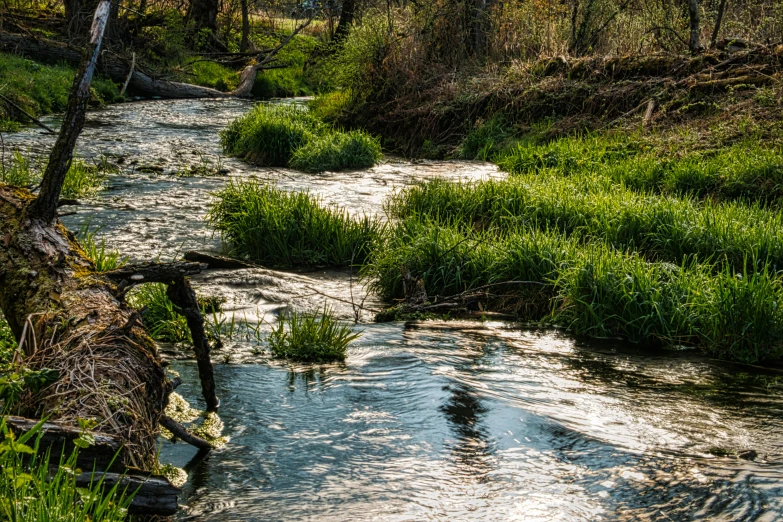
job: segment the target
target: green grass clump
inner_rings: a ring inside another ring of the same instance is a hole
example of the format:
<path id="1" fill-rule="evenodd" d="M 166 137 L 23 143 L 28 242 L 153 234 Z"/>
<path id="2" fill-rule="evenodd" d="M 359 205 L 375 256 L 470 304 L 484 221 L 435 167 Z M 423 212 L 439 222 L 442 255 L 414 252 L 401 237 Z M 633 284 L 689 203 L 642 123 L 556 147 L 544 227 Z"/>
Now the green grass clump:
<path id="1" fill-rule="evenodd" d="M 186 82 L 211 88 L 225 92 L 235 89 L 238 85 L 239 77 L 236 72 L 220 64 L 206 60 L 193 62 L 190 75 L 182 79 Z"/>
<path id="2" fill-rule="evenodd" d="M 328 308 L 324 307 L 322 312 L 314 314 L 300 313 L 293 311 L 286 316 L 281 316 L 278 324 L 271 332 L 269 336 L 269 345 L 273 354 L 278 357 L 282 357 L 304 362 L 322 362 L 341 361 L 345 360 L 347 344 L 359 337 L 359 333 L 353 333 L 348 325 L 338 322 Z"/>
<path id="3" fill-rule="evenodd" d="M 690 153 L 678 158 L 662 158 L 638 143 L 634 143 L 625 138 L 610 138 L 602 136 L 590 136 L 582 138 L 563 138 L 544 145 L 521 144 L 483 159 L 494 159 L 502 169 L 514 174 L 546 173 L 561 176 L 575 176 L 594 175 L 604 177 L 638 191 L 651 192 L 681 196 L 686 195 L 702 199 L 733 200 L 779 205 L 783 191 L 783 151 L 778 148 L 764 148 L 757 142 L 745 142 L 717 151 Z"/>
<path id="4" fill-rule="evenodd" d="M 242 158 L 247 161 L 265 166 L 278 167 L 286 167 L 295 149 L 312 139 L 322 124 L 306 110 L 294 105 L 272 105 L 258 104 L 249 113 L 233 121 L 229 125 L 220 135 L 221 144 L 225 153 Z"/>
<path id="5" fill-rule="evenodd" d="M 93 196 L 104 188 L 107 170 L 97 165 L 90 165 L 82 160 L 78 159 L 73 161 L 64 181 L 61 192 L 61 198 L 68 199 L 81 198 Z M 12 153 L 9 165 L 1 165 L 0 170 L 0 182 L 15 186 L 31 188 L 41 182 L 46 166 L 44 165 L 33 165 L 30 159 L 24 156 L 17 150 Z"/>
<path id="6" fill-rule="evenodd" d="M 361 130 L 346 132 L 334 132 L 323 134 L 301 146 L 294 151 L 289 164 L 291 168 L 308 172 L 336 171 L 340 170 L 369 168 L 375 165 L 382 157 L 381 147 L 378 139 Z"/>
<path id="7" fill-rule="evenodd" d="M 0 53 L 0 93 L 9 98 L 28 112 L 36 116 L 65 110 L 75 73 L 73 68 L 62 66 L 48 66 L 14 55 Z M 118 88 L 111 81 L 95 77 L 91 86 L 92 103 L 97 104 L 112 102 L 119 98 Z M 14 110 L 10 110 L 4 106 L 0 106 L 0 119 L 18 120 L 27 123 L 26 117 Z"/>
<path id="8" fill-rule="evenodd" d="M 621 249 L 639 253 L 651 260 L 672 262 L 678 264 L 687 259 L 712 260 L 740 271 L 749 263 L 754 266 L 770 263 L 775 270 L 783 267 L 783 213 L 736 202 L 717 203 L 643 193 L 626 188 L 602 176 L 560 176 L 542 172 L 538 174 L 519 175 L 509 180 L 459 184 L 440 181 L 434 181 L 406 189 L 392 197 L 388 205 L 390 216 L 399 218 L 410 215 L 426 215 L 445 223 L 453 223 L 485 229 L 512 229 L 521 225 L 542 230 L 556 230 L 584 241 L 602 241 Z"/>
<path id="9" fill-rule="evenodd" d="M 325 124 L 305 108 L 293 105 L 269 105 L 259 104 L 247 114 L 231 122 L 227 128 L 220 133 L 221 145 L 225 153 L 262 166 L 299 168 L 311 172 L 371 167 L 380 160 L 381 150 L 378 141 L 363 131 L 343 132 L 334 129 Z"/>
<path id="10" fill-rule="evenodd" d="M 231 183 L 216 195 L 217 200 L 209 210 L 208 221 L 231 244 L 233 255 L 264 265 L 280 267 L 307 266 L 344 266 L 362 263 L 380 234 L 382 225 L 368 217 L 352 218 L 342 209 L 322 206 L 317 198 L 306 193 L 288 192 L 252 182 Z"/>
<path id="11" fill-rule="evenodd" d="M 77 486 L 76 479 L 81 473 L 77 468 L 78 449 L 67 455 L 51 458 L 50 453 L 39 449 L 42 421 L 32 430 L 17 439 L 6 425 L 4 419 L 0 419 L 0 434 L 4 435 L 0 443 L 0 490 L 0 520 L 11 520 L 20 522 L 47 521 L 54 520 L 66 522 L 120 522 L 127 519 L 127 514 L 134 492 L 121 490 L 119 482 L 111 488 L 103 488 L 103 478 L 97 478 L 86 488 Z M 74 441 L 78 448 L 85 448 L 94 442 L 89 434 L 84 434 Z"/>
<path id="12" fill-rule="evenodd" d="M 503 144 L 511 135 L 510 128 L 502 114 L 500 113 L 493 117 L 476 125 L 467 135 L 460 145 L 456 155 L 462 159 L 487 161 L 492 159 L 502 148 Z"/>
<path id="13" fill-rule="evenodd" d="M 106 272 L 120 268 L 128 263 L 128 257 L 121 255 L 117 250 L 110 250 L 106 248 L 105 238 L 101 237 L 99 241 L 96 236 L 100 229 L 100 226 L 94 230 L 90 230 L 90 224 L 89 222 L 82 225 L 76 236 L 87 257 L 93 262 L 96 272 Z"/>
<path id="14" fill-rule="evenodd" d="M 445 298 L 487 285 L 494 285 L 482 308 L 514 313 L 525 319 L 563 326 L 573 333 L 599 337 L 618 337 L 637 342 L 671 345 L 685 344 L 699 346 L 712 355 L 748 363 L 783 356 L 783 313 L 778 305 L 783 297 L 780 278 L 768 267 L 739 273 L 707 263 L 681 263 L 651 262 L 634 253 L 619 251 L 605 242 L 583 242 L 556 232 L 536 230 L 524 227 L 477 231 L 467 226 L 439 223 L 422 216 L 410 216 L 399 222 L 381 247 L 377 248 L 362 271 L 374 289 L 385 299 L 403 298 L 402 269 L 423 280 L 429 297 Z"/>
<path id="15" fill-rule="evenodd" d="M 185 317 L 177 313 L 173 304 L 166 294 L 166 285 L 158 283 L 140 285 L 133 289 L 127 296 L 128 303 L 133 307 L 143 311 L 143 322 L 148 332 L 153 339 L 164 342 L 185 342 L 190 340 L 190 332 Z"/>

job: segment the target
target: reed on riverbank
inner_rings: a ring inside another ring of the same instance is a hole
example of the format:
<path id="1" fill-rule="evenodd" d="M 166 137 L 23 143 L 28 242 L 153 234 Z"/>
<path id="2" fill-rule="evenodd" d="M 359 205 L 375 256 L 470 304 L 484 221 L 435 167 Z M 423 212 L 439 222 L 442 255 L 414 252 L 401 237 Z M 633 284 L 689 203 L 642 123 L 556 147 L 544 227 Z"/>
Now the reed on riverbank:
<path id="1" fill-rule="evenodd" d="M 704 151 L 668 157 L 662 156 L 663 152 L 642 141 L 625 137 L 595 136 L 567 137 L 543 144 L 534 143 L 513 145 L 499 150 L 487 159 L 495 160 L 499 166 L 513 175 L 539 173 L 547 173 L 568 176 L 592 175 L 605 177 L 638 191 L 716 200 L 735 200 L 779 206 L 783 188 L 783 150 L 779 147 L 765 148 L 756 140 L 750 140 L 715 151 Z M 493 142 L 486 138 L 484 150 Z"/>
<path id="2" fill-rule="evenodd" d="M 282 267 L 311 266 L 345 266 L 363 263 L 381 233 L 383 227 L 375 220 L 369 217 L 351 217 L 344 209 L 323 206 L 318 198 L 307 193 L 288 192 L 252 182 L 231 183 L 224 189 L 216 194 L 217 200 L 209 210 L 208 219 L 210 223 L 230 245 L 233 255 L 267 266 Z"/>

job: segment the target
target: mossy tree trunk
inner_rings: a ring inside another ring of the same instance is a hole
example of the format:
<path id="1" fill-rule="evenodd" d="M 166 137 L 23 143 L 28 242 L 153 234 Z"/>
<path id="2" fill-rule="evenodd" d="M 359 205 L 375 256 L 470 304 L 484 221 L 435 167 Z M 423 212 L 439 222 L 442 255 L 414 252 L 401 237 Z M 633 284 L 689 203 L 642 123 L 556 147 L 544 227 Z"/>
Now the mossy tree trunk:
<path id="1" fill-rule="evenodd" d="M 82 63 L 76 76 L 58 139 L 51 154 L 38 197 L 26 190 L 0 185 L 0 308 L 20 342 L 24 365 L 34 370 L 46 368 L 57 370 L 59 377 L 52 384 L 35 393 L 29 392 L 16 407 L 20 414 L 72 426 L 81 418 L 95 421 L 94 431 L 112 435 L 124 445 L 119 459 L 125 464 L 151 470 L 156 463 L 156 441 L 159 421 L 170 391 L 155 345 L 137 320 L 138 315 L 123 304 L 113 283 L 93 270 L 93 266 L 68 230 L 57 219 L 57 204 L 62 185 L 73 155 L 73 147 L 83 125 L 90 83 L 111 8 L 110 0 L 101 0 L 97 8 Z"/>

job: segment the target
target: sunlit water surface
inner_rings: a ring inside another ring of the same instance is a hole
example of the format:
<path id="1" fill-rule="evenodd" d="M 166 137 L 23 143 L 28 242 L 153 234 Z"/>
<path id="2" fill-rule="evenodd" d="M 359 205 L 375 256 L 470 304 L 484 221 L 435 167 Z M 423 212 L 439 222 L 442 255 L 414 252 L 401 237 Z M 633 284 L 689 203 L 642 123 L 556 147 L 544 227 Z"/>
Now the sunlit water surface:
<path id="1" fill-rule="evenodd" d="M 687 352 L 652 352 L 613 342 L 582 343 L 558 333 L 526 331 L 510 322 L 439 322 L 371 324 L 369 311 L 360 312 L 362 337 L 350 347 L 346 363 L 320 366 L 297 365 L 268 358 L 258 343 L 239 339 L 214 352 L 222 418 L 230 444 L 201 460 L 192 460 L 196 451 L 187 445 L 162 442 L 161 460 L 186 467 L 191 477 L 182 494 L 181 520 L 501 520 L 758 520 L 771 521 L 783 518 L 783 382 L 774 374 L 712 361 Z M 89 219 L 101 227 L 109 245 L 137 260 L 166 259 L 189 249 L 220 251 L 222 246 L 203 223 L 213 193 L 235 178 L 254 178 L 293 190 L 308 190 L 356 214 L 381 214 L 383 199 L 394 189 L 426 178 L 479 179 L 502 176 L 492 165 L 467 162 L 407 162 L 397 159 L 366 171 L 312 176 L 283 169 L 260 169 L 221 156 L 216 132 L 251 106 L 246 101 L 162 101 L 129 103 L 91 112 L 77 150 L 87 160 L 102 154 L 122 171 L 110 177 L 108 189 L 64 219 L 72 229 Z M 354 318 L 353 300 L 373 309 L 382 306 L 347 271 L 317 270 L 299 273 L 254 269 L 208 272 L 193 279 L 199 292 L 228 298 L 222 319 L 268 326 L 284 308 L 313 309 L 328 301 L 342 318 Z M 162 347 L 185 382 L 178 391 L 200 406 L 196 367 L 182 347 Z M 47 151 L 53 139 L 30 129 L 4 137 L 6 146 L 34 155 Z M 175 175 L 186 167 L 206 164 L 228 170 L 226 177 L 184 177 Z M 733 456 L 748 449 L 758 453 L 754 461 Z"/>

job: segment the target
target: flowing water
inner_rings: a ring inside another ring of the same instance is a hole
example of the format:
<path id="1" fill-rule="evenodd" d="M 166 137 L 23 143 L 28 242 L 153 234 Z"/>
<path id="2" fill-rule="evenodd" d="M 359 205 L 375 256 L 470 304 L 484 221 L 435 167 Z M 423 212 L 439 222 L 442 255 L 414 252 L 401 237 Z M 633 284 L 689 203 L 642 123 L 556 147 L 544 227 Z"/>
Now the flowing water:
<path id="1" fill-rule="evenodd" d="M 525 330 L 510 322 L 425 322 L 372 324 L 368 312 L 360 313 L 362 337 L 350 346 L 345 364 L 300 365 L 268 358 L 255 343 L 237 340 L 214 352 L 224 431 L 230 443 L 200 460 L 189 445 L 162 443 L 161 460 L 187 468 L 190 478 L 183 490 L 180 520 L 525 520 L 779 520 L 783 516 L 783 379 L 772 372 L 712 361 L 691 352 L 653 352 L 617 342 L 584 342 L 557 332 Z M 314 176 L 281 169 L 258 169 L 219 156 L 217 130 L 249 107 L 244 101 L 155 101 L 118 105 L 90 113 L 78 152 L 87 159 L 102 154 L 122 168 L 101 195 L 63 219 L 74 229 L 88 218 L 101 227 L 109 245 L 138 260 L 172 257 L 184 249 L 219 250 L 221 245 L 202 222 L 213 193 L 233 178 L 255 178 L 294 190 L 307 189 L 355 213 L 380 213 L 383 199 L 395 188 L 429 177 L 472 179 L 502 176 L 489 164 L 458 162 L 407 162 L 394 160 L 368 171 Z M 228 297 L 224 320 L 233 317 L 264 325 L 285 308 L 312 309 L 328 301 L 343 318 L 354 318 L 353 300 L 373 309 L 380 306 L 347 271 L 321 270 L 293 273 L 257 269 L 208 272 L 194 279 L 198 292 Z M 183 348 L 163 347 L 184 382 L 179 391 L 196 406 L 201 405 L 195 365 Z M 34 154 L 45 152 L 53 139 L 30 129 L 4 137 L 6 146 Z M 226 177 L 177 177 L 184 167 L 206 165 L 225 171 Z"/>

